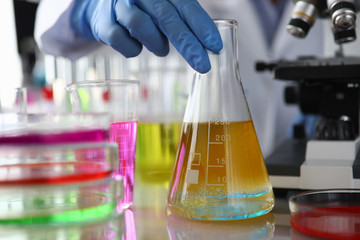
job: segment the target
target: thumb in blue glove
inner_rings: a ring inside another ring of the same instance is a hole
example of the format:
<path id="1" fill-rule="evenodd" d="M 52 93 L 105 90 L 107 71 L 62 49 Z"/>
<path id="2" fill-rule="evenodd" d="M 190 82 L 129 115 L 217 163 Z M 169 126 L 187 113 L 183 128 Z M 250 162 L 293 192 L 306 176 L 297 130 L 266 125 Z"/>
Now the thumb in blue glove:
<path id="1" fill-rule="evenodd" d="M 210 62 L 207 54 L 206 49 L 216 53 L 222 49 L 222 41 L 216 26 L 212 20 L 196 0 L 76 0 L 71 17 L 71 23 L 75 32 L 82 36 L 92 40 L 96 40 L 110 46 L 122 54 L 126 57 L 132 57 L 137 55 L 142 51 L 142 44 L 150 51 L 159 56 L 166 56 L 169 51 L 169 40 L 190 65 L 198 72 L 204 73 L 210 70 Z"/>

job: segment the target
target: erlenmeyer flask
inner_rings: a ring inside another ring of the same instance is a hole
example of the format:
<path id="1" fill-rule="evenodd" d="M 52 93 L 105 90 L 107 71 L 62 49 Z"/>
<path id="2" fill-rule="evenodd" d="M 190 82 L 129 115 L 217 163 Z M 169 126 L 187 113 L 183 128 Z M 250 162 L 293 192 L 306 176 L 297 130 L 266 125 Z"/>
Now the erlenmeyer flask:
<path id="1" fill-rule="evenodd" d="M 177 157 L 169 187 L 168 204 L 168 211 L 187 218 L 209 220 L 229 220 L 255 217 L 265 214 L 273 208 L 274 202 L 273 192 L 249 110 L 240 79 L 237 56 L 237 22 L 233 20 L 215 20 L 223 41 L 224 47 L 220 54 L 209 53 L 212 69 L 208 74 L 196 74 L 193 83 L 185 112 L 182 129 L 182 133 L 177 153 Z"/>

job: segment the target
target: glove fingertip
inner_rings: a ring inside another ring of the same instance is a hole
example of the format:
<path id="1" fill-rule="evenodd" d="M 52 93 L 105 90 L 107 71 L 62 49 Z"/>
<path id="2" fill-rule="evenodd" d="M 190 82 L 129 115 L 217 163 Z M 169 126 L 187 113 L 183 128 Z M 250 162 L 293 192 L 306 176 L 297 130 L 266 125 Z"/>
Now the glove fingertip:
<path id="1" fill-rule="evenodd" d="M 123 55 L 124 57 L 129 58 L 135 57 L 139 55 L 141 53 L 142 49 L 142 45 L 134 41 L 134 42 L 131 43 L 131 42 L 127 44 L 127 46 L 125 49 L 123 46 L 111 45 L 110 46 L 117 51 Z"/>
<path id="2" fill-rule="evenodd" d="M 142 46 L 141 45 L 134 48 L 132 48 L 126 51 L 122 51 L 124 52 L 123 54 L 126 58 L 130 58 L 138 56 L 141 52 L 142 50 Z"/>
<path id="3" fill-rule="evenodd" d="M 156 51 L 153 51 L 153 53 L 157 56 L 162 57 L 167 56 L 170 50 L 169 46 L 168 45 L 164 47 L 163 48 Z"/>
<path id="4" fill-rule="evenodd" d="M 206 44 L 206 48 L 212 52 L 217 53 L 218 53 L 222 50 L 223 46 L 222 40 L 221 39 L 219 35 L 219 37 L 215 36 L 214 36 L 210 38 L 209 38 Z"/>
<path id="5" fill-rule="evenodd" d="M 211 70 L 211 66 L 210 62 L 208 58 L 204 58 L 206 59 L 200 59 L 202 60 L 192 63 L 189 64 L 193 67 L 194 71 L 195 70 L 198 72 L 203 74 L 209 72 Z"/>

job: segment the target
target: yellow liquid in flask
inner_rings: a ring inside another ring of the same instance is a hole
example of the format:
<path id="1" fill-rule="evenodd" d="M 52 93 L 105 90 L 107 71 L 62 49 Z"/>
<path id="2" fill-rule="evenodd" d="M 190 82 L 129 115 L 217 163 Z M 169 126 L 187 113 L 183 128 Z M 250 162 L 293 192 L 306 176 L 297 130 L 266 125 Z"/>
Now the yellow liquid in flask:
<path id="1" fill-rule="evenodd" d="M 235 122 L 184 123 L 174 171 L 170 184 L 168 203 L 168 211 L 190 219 L 224 220 L 239 219 L 259 216 L 268 212 L 273 208 L 274 202 L 273 193 L 252 120 L 247 121 Z"/>

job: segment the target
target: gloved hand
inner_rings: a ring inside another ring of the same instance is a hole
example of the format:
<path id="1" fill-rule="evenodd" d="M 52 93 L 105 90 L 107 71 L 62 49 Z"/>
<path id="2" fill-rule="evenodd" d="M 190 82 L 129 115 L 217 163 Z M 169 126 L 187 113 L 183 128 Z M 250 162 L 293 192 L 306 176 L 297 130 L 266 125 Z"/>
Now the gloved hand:
<path id="1" fill-rule="evenodd" d="M 132 57 L 138 55 L 141 51 L 143 45 L 150 51 L 159 56 L 166 56 L 169 51 L 169 46 L 168 39 L 192 67 L 200 73 L 204 73 L 210 70 L 210 62 L 207 54 L 206 49 L 216 53 L 222 49 L 222 41 L 216 26 L 212 20 L 196 0 L 76 0 L 71 17 L 71 23 L 75 32 L 84 37 L 104 43 L 110 46 L 122 54 L 126 57 Z"/>

